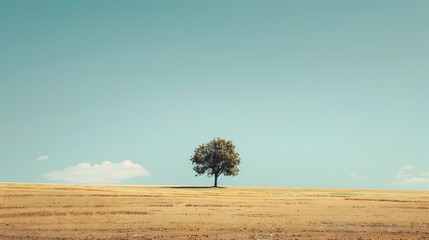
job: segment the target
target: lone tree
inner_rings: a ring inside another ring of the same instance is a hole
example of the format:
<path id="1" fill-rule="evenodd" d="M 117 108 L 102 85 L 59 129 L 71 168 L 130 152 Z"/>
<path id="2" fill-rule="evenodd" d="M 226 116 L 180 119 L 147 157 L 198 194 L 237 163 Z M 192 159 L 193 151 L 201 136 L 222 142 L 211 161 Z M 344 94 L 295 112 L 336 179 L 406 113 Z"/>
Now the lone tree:
<path id="1" fill-rule="evenodd" d="M 222 174 L 226 176 L 236 176 L 239 171 L 237 167 L 240 163 L 240 159 L 239 155 L 235 150 L 235 146 L 232 141 L 226 140 L 222 138 L 216 138 L 206 144 L 203 144 L 196 148 L 194 154 L 191 159 L 193 165 L 195 165 L 193 168 L 196 173 L 196 176 L 204 174 L 207 174 L 207 176 L 214 176 L 214 187 L 217 187 L 218 177 Z"/>

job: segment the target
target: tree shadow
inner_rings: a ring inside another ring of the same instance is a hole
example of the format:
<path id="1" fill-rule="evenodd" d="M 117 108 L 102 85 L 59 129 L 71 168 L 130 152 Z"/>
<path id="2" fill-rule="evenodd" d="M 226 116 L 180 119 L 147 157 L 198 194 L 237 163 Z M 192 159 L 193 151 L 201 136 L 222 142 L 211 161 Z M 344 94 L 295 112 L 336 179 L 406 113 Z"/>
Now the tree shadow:
<path id="1" fill-rule="evenodd" d="M 223 188 L 225 187 L 221 187 L 205 186 L 167 186 L 163 188 L 179 189 L 208 189 L 212 188 L 214 189 L 219 188 Z"/>

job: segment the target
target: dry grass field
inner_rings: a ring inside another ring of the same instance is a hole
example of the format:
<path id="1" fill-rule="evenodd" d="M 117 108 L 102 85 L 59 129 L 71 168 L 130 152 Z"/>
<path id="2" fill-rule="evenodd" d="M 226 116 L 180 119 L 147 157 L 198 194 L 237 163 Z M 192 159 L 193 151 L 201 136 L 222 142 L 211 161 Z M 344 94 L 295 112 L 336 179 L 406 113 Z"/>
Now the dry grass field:
<path id="1" fill-rule="evenodd" d="M 241 187 L 211 188 L 197 188 L 142 186 L 96 186 L 74 185 L 10 184 L 4 183 L 0 185 L 0 239 L 194 239 L 429 239 L 429 191 L 392 191 L 280 188 Z"/>

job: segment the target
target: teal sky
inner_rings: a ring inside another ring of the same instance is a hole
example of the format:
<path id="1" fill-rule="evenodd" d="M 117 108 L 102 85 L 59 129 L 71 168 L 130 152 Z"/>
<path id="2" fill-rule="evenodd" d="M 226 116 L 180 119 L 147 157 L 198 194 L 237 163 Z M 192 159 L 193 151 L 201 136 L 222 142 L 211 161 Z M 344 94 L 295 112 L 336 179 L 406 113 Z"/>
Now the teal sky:
<path id="1" fill-rule="evenodd" d="M 227 185 L 410 189 L 429 190 L 429 0 L 404 1 L 386 0 L 332 1 L 199 1 L 28 1 L 0 0 L 0 182 L 103 183 L 173 185 L 211 185 L 213 178 L 195 177 L 189 160 L 197 146 L 216 137 L 222 137 L 232 140 L 241 156 L 240 174 L 236 177 L 221 177 L 218 184 Z"/>

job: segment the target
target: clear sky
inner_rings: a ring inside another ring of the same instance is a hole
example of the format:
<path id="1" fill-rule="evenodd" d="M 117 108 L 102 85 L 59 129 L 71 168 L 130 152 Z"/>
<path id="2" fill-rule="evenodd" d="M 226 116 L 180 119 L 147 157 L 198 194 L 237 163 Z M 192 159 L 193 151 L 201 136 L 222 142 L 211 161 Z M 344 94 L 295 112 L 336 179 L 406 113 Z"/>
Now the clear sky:
<path id="1" fill-rule="evenodd" d="M 241 156 L 240 174 L 236 177 L 220 177 L 219 185 L 281 186 L 355 188 L 429 189 L 429 0 L 399 1 L 394 0 L 324 1 L 237 1 L 95 1 L 30 1 L 0 0 L 0 182 L 26 182 L 209 185 L 213 179 L 195 176 L 189 159 L 198 145 L 219 136 L 232 140 Z"/>

